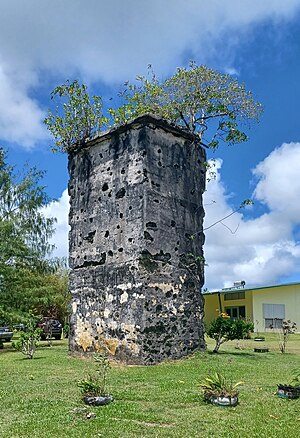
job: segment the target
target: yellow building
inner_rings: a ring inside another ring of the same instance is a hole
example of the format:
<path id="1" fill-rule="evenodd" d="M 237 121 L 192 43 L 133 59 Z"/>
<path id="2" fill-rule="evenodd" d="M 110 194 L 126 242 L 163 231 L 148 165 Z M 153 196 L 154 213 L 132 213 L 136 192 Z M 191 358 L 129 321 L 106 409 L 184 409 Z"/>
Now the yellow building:
<path id="1" fill-rule="evenodd" d="M 205 312 L 204 321 L 207 326 L 218 314 L 218 312 L 225 312 L 232 318 L 244 318 L 253 322 L 257 332 L 265 332 L 275 328 L 280 328 L 283 320 L 290 320 L 297 323 L 297 332 L 300 332 L 300 282 L 260 287 L 248 288 L 241 285 L 212 292 L 203 292 L 205 303 L 204 310 Z"/>

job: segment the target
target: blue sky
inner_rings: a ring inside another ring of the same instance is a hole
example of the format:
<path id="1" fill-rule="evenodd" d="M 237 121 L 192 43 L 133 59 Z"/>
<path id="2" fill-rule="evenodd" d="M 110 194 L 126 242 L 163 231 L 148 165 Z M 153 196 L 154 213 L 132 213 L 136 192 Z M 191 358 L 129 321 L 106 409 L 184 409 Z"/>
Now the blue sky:
<path id="1" fill-rule="evenodd" d="M 93 93 L 102 95 L 105 101 L 116 94 L 121 84 L 127 79 L 133 80 L 136 74 L 144 74 L 149 63 L 162 78 L 172 74 L 178 66 L 185 66 L 191 60 L 236 76 L 265 107 L 259 124 L 251 126 L 249 142 L 233 147 L 223 147 L 210 156 L 216 159 L 217 179 L 208 184 L 205 196 L 206 212 L 205 227 L 225 216 L 237 208 L 244 199 L 253 198 L 254 206 L 241 211 L 222 223 L 208 230 L 206 234 L 205 255 L 208 265 L 206 269 L 206 287 L 212 289 L 230 285 L 237 280 L 245 280 L 248 286 L 300 280 L 300 125 L 299 114 L 300 88 L 300 0 L 213 0 L 209 1 L 193 0 L 153 0 L 149 2 L 145 0 L 63 0 L 27 0 L 26 4 L 21 0 L 1 0 L 0 9 L 0 144 L 8 149 L 10 162 L 18 169 L 28 163 L 46 171 L 44 183 L 51 198 L 55 199 L 44 212 L 58 217 L 57 233 L 54 238 L 57 248 L 55 255 L 67 255 L 67 156 L 51 153 L 51 140 L 42 122 L 50 102 L 50 93 L 56 85 L 76 78 L 88 84 Z"/>

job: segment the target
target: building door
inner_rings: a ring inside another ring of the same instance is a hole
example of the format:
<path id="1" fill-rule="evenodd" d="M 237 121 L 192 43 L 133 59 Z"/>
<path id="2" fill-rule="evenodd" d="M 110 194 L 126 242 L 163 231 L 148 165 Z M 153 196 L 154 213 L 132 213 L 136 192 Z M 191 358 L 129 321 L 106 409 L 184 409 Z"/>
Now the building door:
<path id="1" fill-rule="evenodd" d="M 231 307 L 225 307 L 225 312 L 229 315 L 231 319 L 240 319 L 238 318 L 245 319 L 246 317 L 246 315 L 245 306 L 233 306 Z"/>

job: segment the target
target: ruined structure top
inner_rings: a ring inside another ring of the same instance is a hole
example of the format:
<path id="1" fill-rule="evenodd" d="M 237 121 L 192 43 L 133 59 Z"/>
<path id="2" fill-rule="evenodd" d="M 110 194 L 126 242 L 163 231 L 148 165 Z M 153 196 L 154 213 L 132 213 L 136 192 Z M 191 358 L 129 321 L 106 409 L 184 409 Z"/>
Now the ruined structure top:
<path id="1" fill-rule="evenodd" d="M 70 349 L 74 352 L 85 352 L 94 351 L 105 345 L 116 357 L 128 362 L 150 364 L 169 358 L 178 358 L 204 346 L 202 324 L 203 305 L 200 290 L 203 284 L 202 248 L 204 240 L 202 229 L 203 217 L 202 196 L 205 186 L 205 153 L 203 149 L 194 145 L 192 134 L 174 125 L 150 115 L 145 115 L 90 140 L 84 148 L 77 152 L 69 155 L 70 226 L 70 254 L 72 306 Z"/>

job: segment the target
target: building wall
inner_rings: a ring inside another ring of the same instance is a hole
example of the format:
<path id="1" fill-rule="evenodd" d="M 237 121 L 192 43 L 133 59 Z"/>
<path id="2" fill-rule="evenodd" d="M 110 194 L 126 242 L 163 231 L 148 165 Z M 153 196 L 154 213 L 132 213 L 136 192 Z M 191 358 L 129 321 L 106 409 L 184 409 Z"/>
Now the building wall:
<path id="1" fill-rule="evenodd" d="M 220 308 L 218 296 L 218 294 L 211 294 L 213 295 L 204 294 L 204 323 L 206 327 L 208 327 L 211 321 L 217 317 L 218 315 L 218 311 Z"/>
<path id="2" fill-rule="evenodd" d="M 71 321 L 70 350 L 74 352 L 93 352 L 105 344 L 116 357 L 127 362 L 150 364 L 169 358 L 178 358 L 195 350 L 205 348 L 202 323 L 203 307 L 201 291 L 204 277 L 203 273 L 202 250 L 204 239 L 202 228 L 204 212 L 202 204 L 202 195 L 205 188 L 205 152 L 193 144 L 191 137 L 182 131 L 154 118 L 146 116 L 106 134 L 91 142 L 82 151 L 69 156 L 70 230 L 70 286 L 73 309 Z"/>
<path id="3" fill-rule="evenodd" d="M 269 329 L 265 327 L 265 323 L 263 311 L 263 304 L 284 304 L 285 308 L 285 320 L 289 319 L 297 324 L 297 331 L 300 332 L 300 284 L 296 284 L 294 285 L 285 285 L 262 288 L 250 290 L 251 289 L 245 289 L 245 299 L 235 300 L 224 300 L 224 293 L 221 293 L 221 299 L 222 309 L 224 312 L 226 307 L 232 307 L 245 306 L 246 310 L 246 319 L 251 320 L 254 324 L 256 332 L 262 332 L 269 331 Z M 207 326 L 218 314 L 217 310 L 220 309 L 218 294 L 204 294 L 205 305 L 204 308 L 205 313 L 204 318 L 204 322 Z"/>
<path id="4" fill-rule="evenodd" d="M 249 291 L 245 291 L 245 299 L 231 300 L 224 300 L 224 293 L 220 293 L 222 311 L 225 312 L 226 307 L 234 307 L 245 306 L 246 316 L 247 320 L 253 321 L 253 314 L 252 295 L 252 291 L 247 290 Z M 207 326 L 210 322 L 218 316 L 220 309 L 220 305 L 219 301 L 218 294 L 210 294 L 212 295 L 206 294 L 204 296 L 204 300 L 205 304 L 204 309 L 204 321 Z M 244 291 L 241 288 L 240 291 Z"/>
<path id="5" fill-rule="evenodd" d="M 263 309 L 263 304 L 285 304 L 285 319 L 289 319 L 297 324 L 297 331 L 300 332 L 300 284 L 297 285 L 292 285 L 266 288 L 264 289 L 253 290 L 253 316 L 256 330 L 257 328 L 260 333 L 265 331 Z"/>

